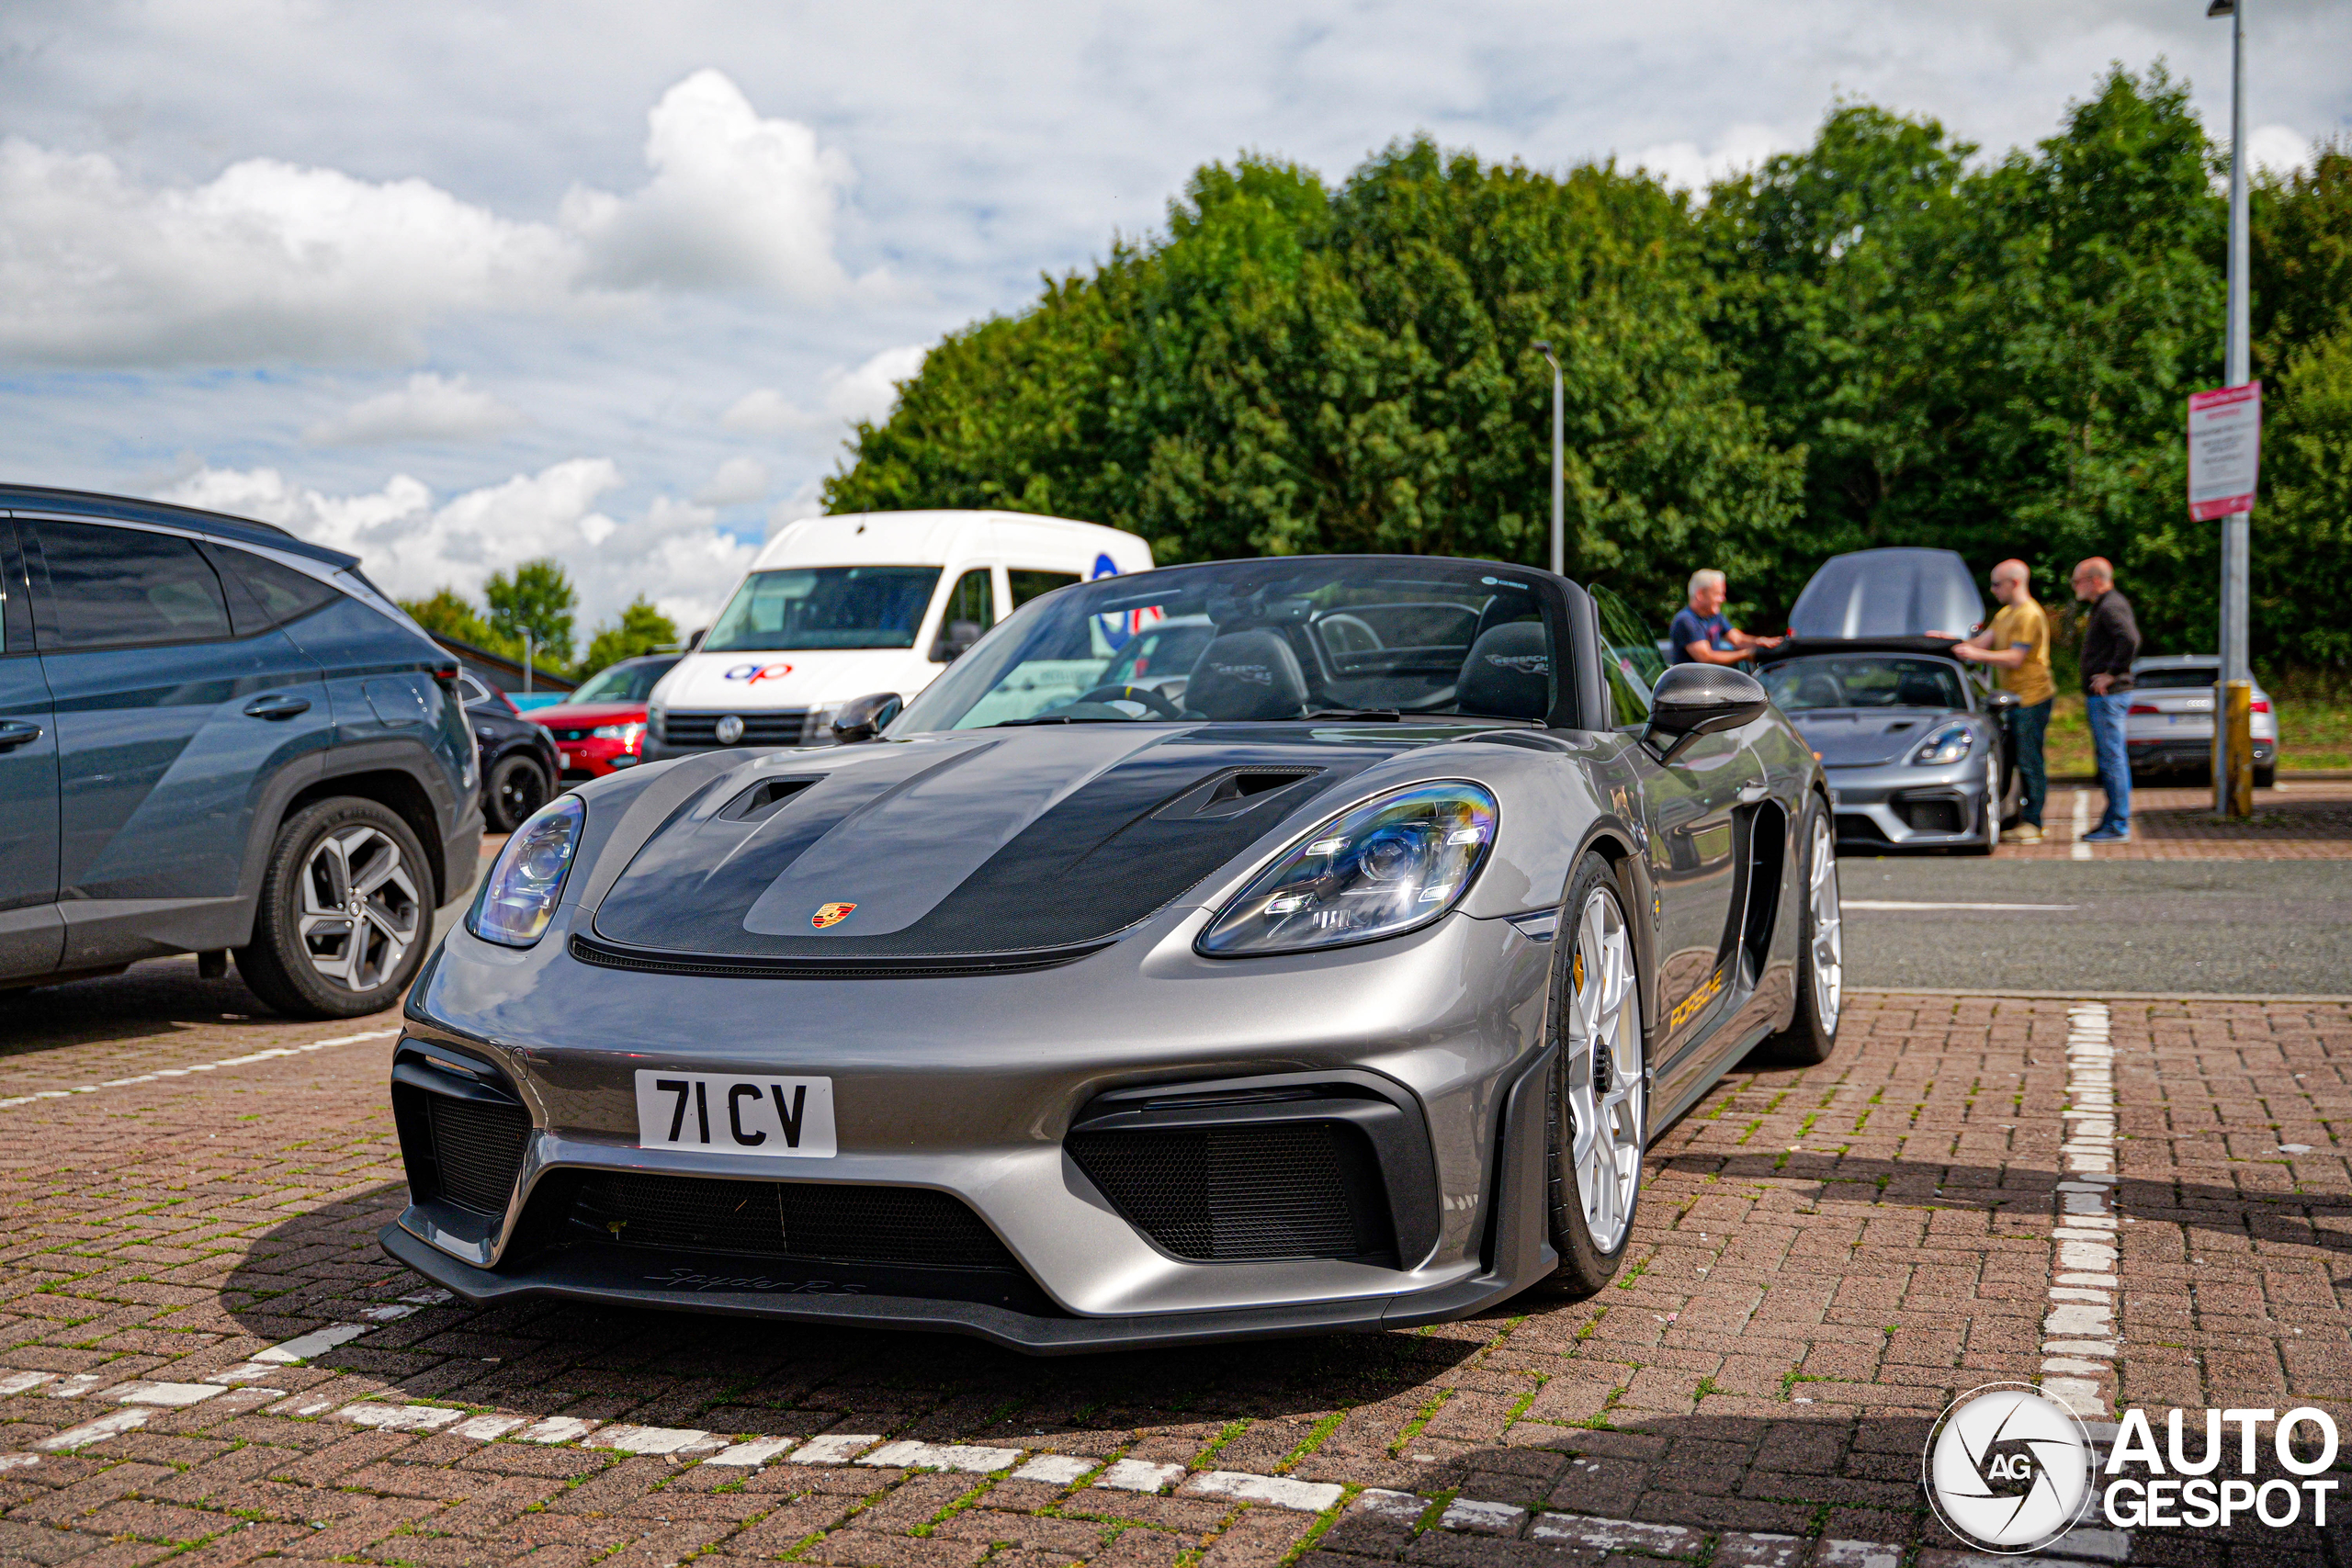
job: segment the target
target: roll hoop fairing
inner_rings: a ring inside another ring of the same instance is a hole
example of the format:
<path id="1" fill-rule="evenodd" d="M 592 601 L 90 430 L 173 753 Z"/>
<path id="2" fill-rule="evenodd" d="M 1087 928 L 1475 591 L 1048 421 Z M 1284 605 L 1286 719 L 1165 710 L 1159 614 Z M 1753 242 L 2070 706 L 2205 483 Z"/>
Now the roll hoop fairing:
<path id="1" fill-rule="evenodd" d="M 473 1302 L 545 1295 L 799 1320 L 956 1330 L 1036 1353 L 1438 1322 L 1479 1310 L 1547 1277 L 1548 1090 L 1560 900 L 1588 851 L 1608 856 L 1635 936 L 1653 1133 L 1792 1014 L 1801 873 L 1793 842 L 1819 788 L 1819 770 L 1777 714 L 1690 748 L 1671 764 L 1614 720 L 1589 601 L 1572 583 L 1538 579 L 1568 668 L 1543 720 L 1186 721 L 938 732 L 816 752 L 716 752 L 588 784 L 570 874 L 542 938 L 520 950 L 455 931 L 411 994 L 391 1089 L 414 1201 L 382 1237 L 390 1254 Z M 1451 781 L 1490 793 L 1498 824 L 1475 883 L 1433 923 L 1363 944 L 1238 959 L 1204 955 L 1202 932 L 1272 859 L 1341 810 L 1408 785 Z M 812 1158 L 641 1145 L 637 1073 L 822 1078 L 834 1113 L 835 1152 Z M 852 882 L 881 917 L 871 935 L 829 940 L 804 914 Z"/>

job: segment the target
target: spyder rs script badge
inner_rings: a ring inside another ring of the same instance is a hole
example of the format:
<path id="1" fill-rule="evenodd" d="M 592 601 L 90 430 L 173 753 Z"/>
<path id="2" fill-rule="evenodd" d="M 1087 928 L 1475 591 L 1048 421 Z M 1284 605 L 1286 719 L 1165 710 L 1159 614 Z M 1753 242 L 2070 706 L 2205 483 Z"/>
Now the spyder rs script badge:
<path id="1" fill-rule="evenodd" d="M 811 925 L 816 931 L 828 929 L 844 920 L 857 908 L 854 902 L 830 902 L 820 906 L 811 915 Z"/>

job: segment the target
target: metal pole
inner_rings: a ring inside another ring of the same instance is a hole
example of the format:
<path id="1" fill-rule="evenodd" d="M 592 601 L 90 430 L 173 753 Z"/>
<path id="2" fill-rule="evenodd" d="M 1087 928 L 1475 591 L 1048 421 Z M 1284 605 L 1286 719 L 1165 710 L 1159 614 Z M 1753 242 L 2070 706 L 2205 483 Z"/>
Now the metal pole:
<path id="1" fill-rule="evenodd" d="M 1533 344 L 1552 367 L 1552 443 L 1550 570 L 1557 576 L 1565 573 L 1564 478 L 1564 387 L 1561 368 L 1547 342 Z"/>
<path id="2" fill-rule="evenodd" d="M 526 629 L 524 633 L 524 694 L 532 694 L 533 659 L 533 640 L 531 633 Z"/>
<path id="3" fill-rule="evenodd" d="M 2222 519 L 2219 679 L 2214 694 L 2214 803 L 2217 813 L 2230 815 L 2240 795 L 2233 787 L 2237 771 L 2251 769 L 2252 757 L 2236 755 L 2224 717 L 2231 682 L 2249 681 L 2248 621 L 2250 515 L 2240 512 Z M 2245 102 L 2244 0 L 2233 0 L 2229 9 L 2233 30 L 2232 145 L 2228 246 L 2224 386 L 2243 386 L 2250 380 L 2250 345 L 2248 202 Z"/>

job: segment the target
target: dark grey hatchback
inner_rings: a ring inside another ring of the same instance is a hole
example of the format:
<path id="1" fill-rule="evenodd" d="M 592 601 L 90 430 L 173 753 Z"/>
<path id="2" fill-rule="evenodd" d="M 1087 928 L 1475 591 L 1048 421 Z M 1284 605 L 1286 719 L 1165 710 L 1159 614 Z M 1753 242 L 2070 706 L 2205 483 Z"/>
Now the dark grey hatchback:
<path id="1" fill-rule="evenodd" d="M 350 1017 L 389 1006 L 413 978 L 431 942 L 433 911 L 469 890 L 482 831 L 476 750 L 456 693 L 458 666 L 357 571 L 357 559 L 261 524 L 151 502 L 32 487 L 0 486 L 0 989 L 116 971 L 137 960 L 193 951 L 207 973 L 220 974 L 231 950 L 248 986 L 272 1009 L 304 1018 Z"/>

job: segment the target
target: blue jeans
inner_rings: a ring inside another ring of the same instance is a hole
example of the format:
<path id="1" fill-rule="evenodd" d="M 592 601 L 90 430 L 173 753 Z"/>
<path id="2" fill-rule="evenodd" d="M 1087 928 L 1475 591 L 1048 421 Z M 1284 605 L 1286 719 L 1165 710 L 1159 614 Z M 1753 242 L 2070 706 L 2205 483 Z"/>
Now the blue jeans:
<path id="1" fill-rule="evenodd" d="M 2020 784 L 2019 824 L 2041 828 L 2048 787 L 2043 745 L 2054 698 L 2045 698 L 2041 703 L 2029 706 L 2021 705 L 2008 710 L 2008 723 L 2014 761 Z"/>
<path id="2" fill-rule="evenodd" d="M 2086 694 L 2086 702 L 2099 782 L 2107 801 L 2096 831 L 2129 831 L 2131 809 L 2131 779 L 2124 736 L 2125 717 L 2132 694 L 2127 691 L 2102 695 Z"/>

